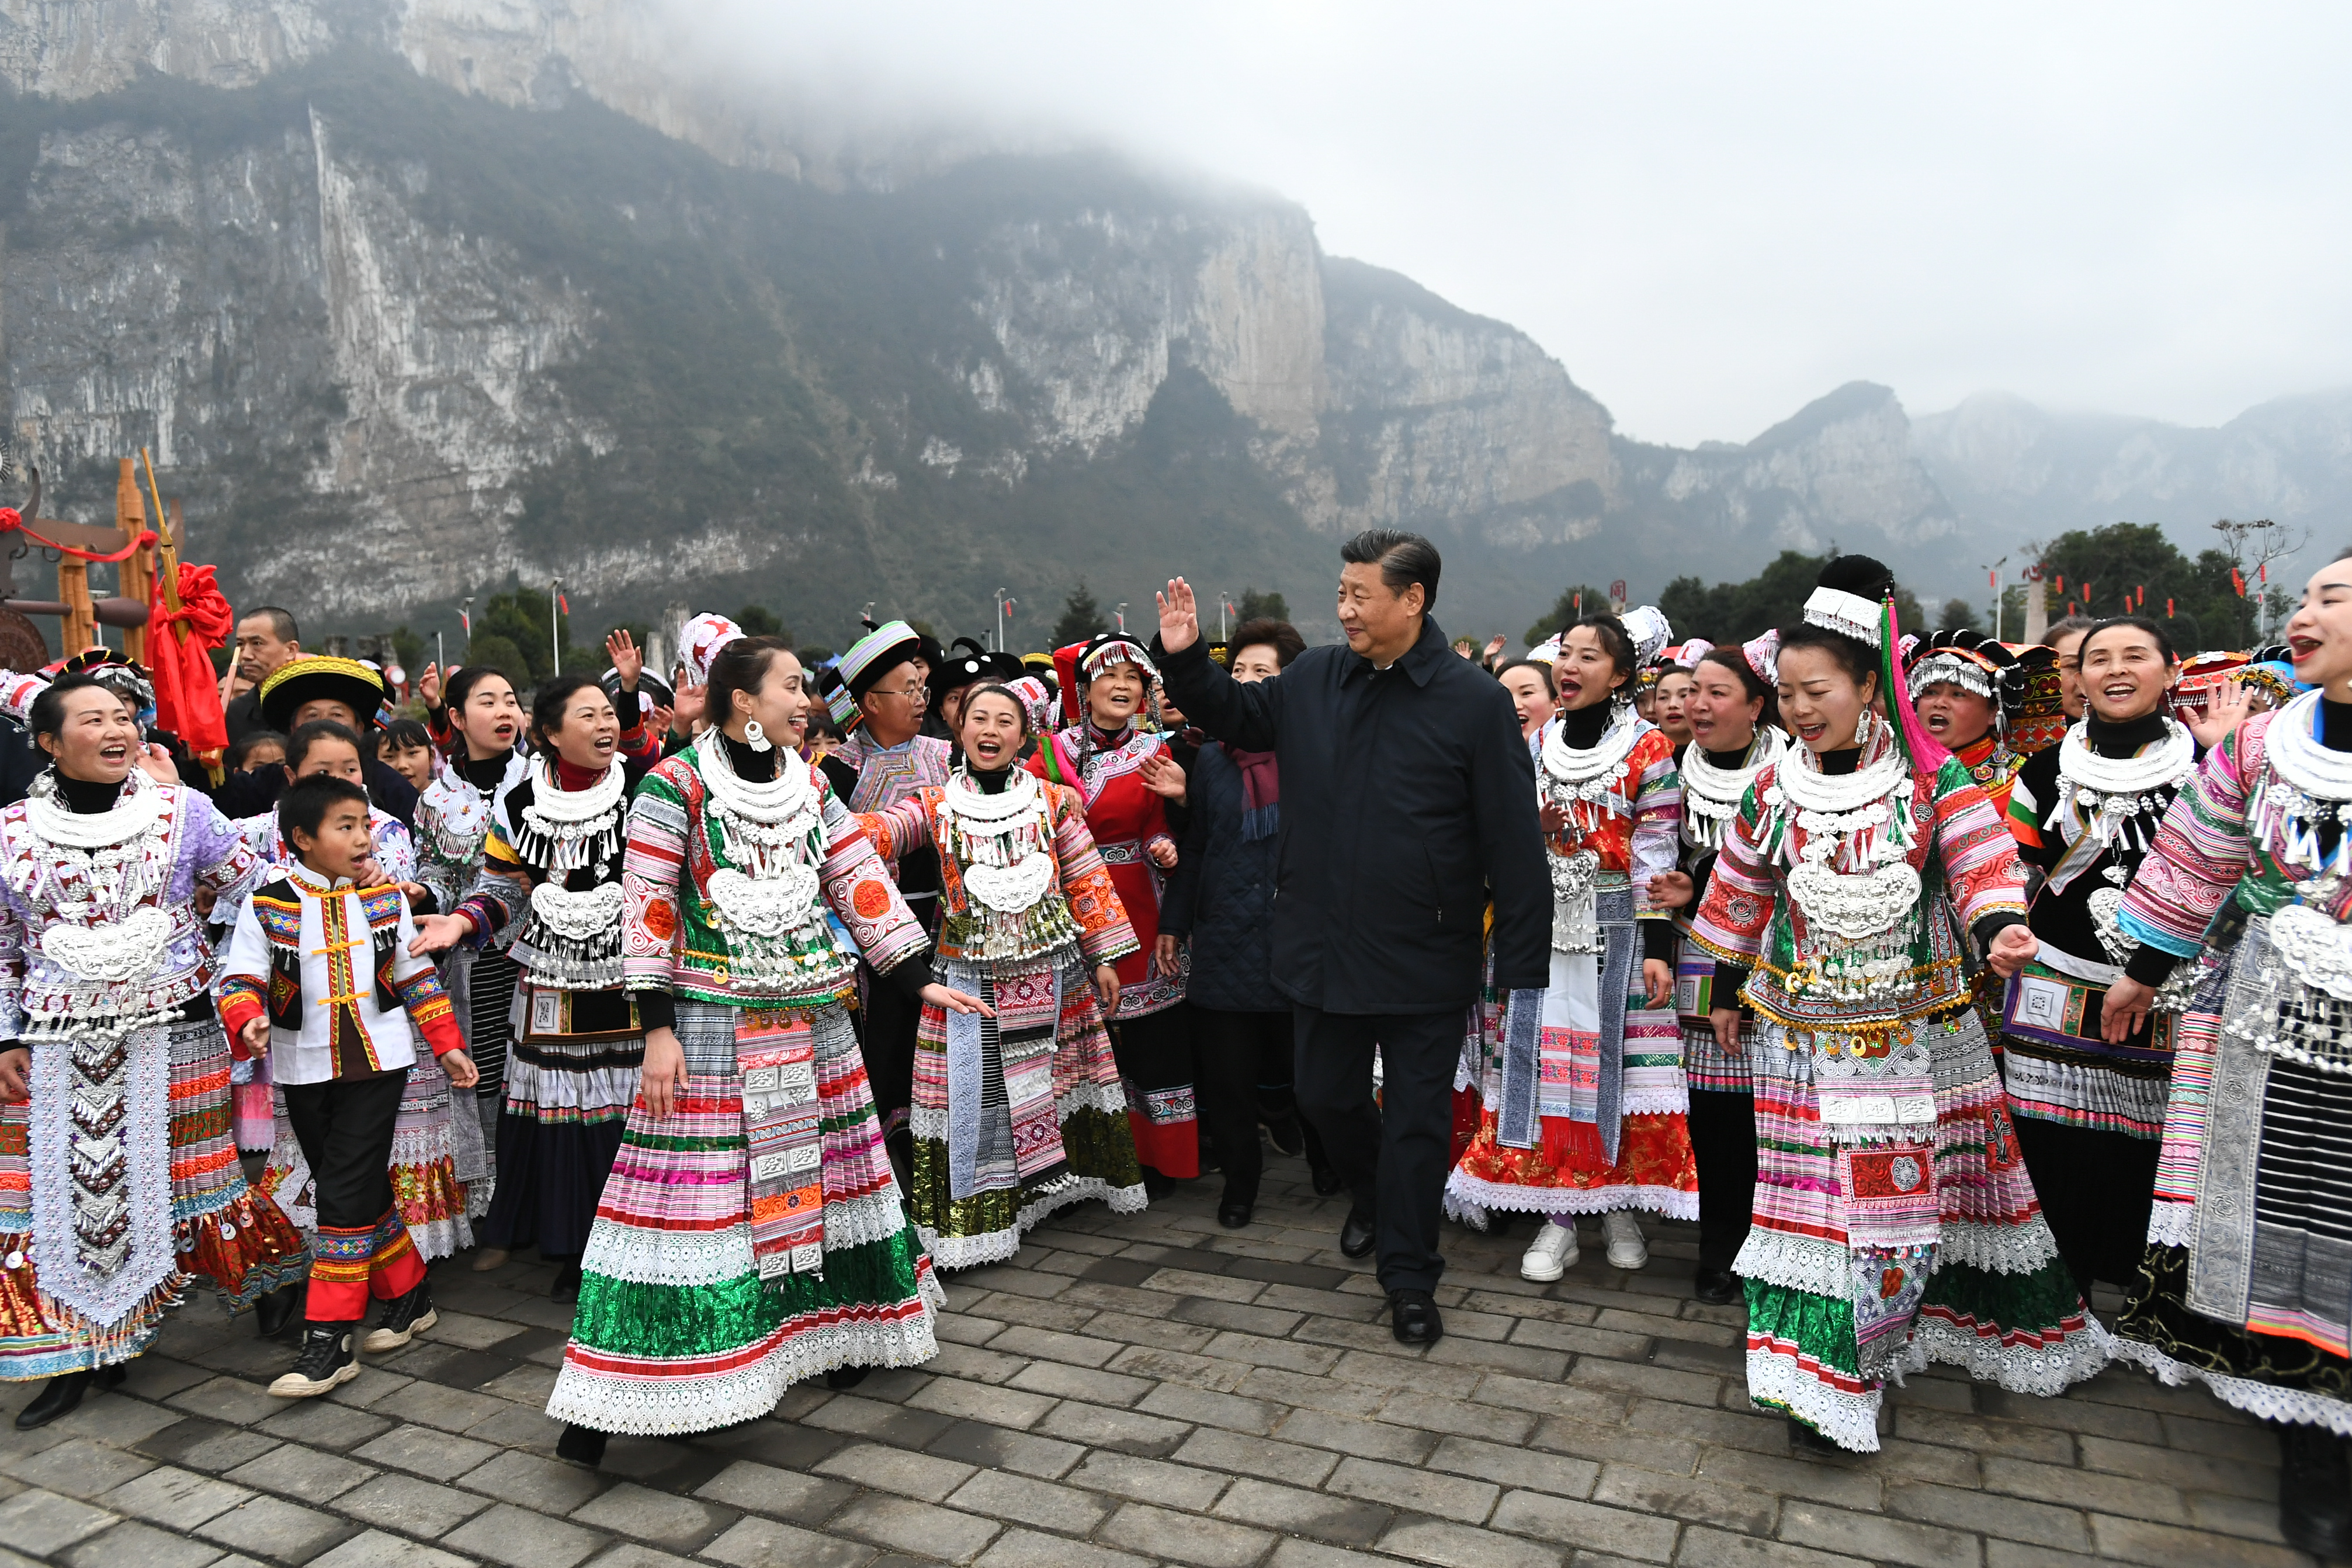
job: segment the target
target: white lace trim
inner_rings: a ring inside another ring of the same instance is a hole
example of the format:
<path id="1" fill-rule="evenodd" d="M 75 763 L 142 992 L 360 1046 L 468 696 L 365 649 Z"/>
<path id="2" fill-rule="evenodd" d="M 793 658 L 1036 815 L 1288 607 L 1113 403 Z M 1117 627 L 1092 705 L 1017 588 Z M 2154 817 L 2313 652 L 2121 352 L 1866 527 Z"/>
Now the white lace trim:
<path id="1" fill-rule="evenodd" d="M 1819 1238 L 1803 1237 L 1752 1226 L 1733 1264 L 1733 1271 L 1740 1277 L 1787 1289 L 1842 1300 L 1850 1299 L 1852 1288 L 1850 1256 L 1847 1247 Z"/>
<path id="2" fill-rule="evenodd" d="M 2151 1344 L 2119 1336 L 2114 1342 L 2115 1358 L 2139 1366 L 2168 1386 L 2181 1387 L 2193 1381 L 2202 1383 L 2221 1402 L 2266 1421 L 2322 1426 L 2341 1437 L 2352 1437 L 2352 1402 L 2322 1394 L 2284 1387 L 2198 1368 L 2174 1359 Z"/>
<path id="3" fill-rule="evenodd" d="M 574 792 L 562 787 L 551 756 L 535 778 L 531 803 L 524 811 L 526 823 L 538 819 L 548 825 L 583 825 L 608 815 L 619 805 L 625 788 L 625 767 L 616 756 L 600 779 L 586 789 Z M 551 827 L 542 826 L 540 829 L 550 837 L 556 836 Z"/>
<path id="4" fill-rule="evenodd" d="M 1782 1406 L 1841 1447 L 1853 1452 L 1878 1452 L 1877 1415 L 1883 1396 L 1876 1388 L 1856 1395 L 1833 1387 L 1807 1373 L 1792 1355 L 1776 1353 L 1768 1348 L 1752 1348 L 1747 1352 L 1747 1383 L 1751 1402 L 1769 1401 Z"/>
<path id="5" fill-rule="evenodd" d="M 1021 1238 L 1037 1224 L 1055 1212 L 1089 1199 L 1101 1198 L 1115 1214 L 1139 1213 L 1148 1205 L 1142 1184 L 1115 1189 L 1100 1177 L 1074 1176 L 1017 1212 L 1010 1226 L 969 1236 L 942 1237 L 927 1226 L 917 1226 L 923 1241 L 939 1268 L 958 1269 L 1009 1259 L 1018 1253 Z"/>
<path id="6" fill-rule="evenodd" d="M 2152 1206 L 2146 1239 L 2151 1246 L 2186 1247 L 2192 1244 L 2195 1232 L 2195 1205 L 2188 1203 L 2158 1199 Z"/>
<path id="7" fill-rule="evenodd" d="M 894 1182 L 887 1189 L 858 1198 L 829 1202 L 824 1205 L 823 1239 L 824 1251 L 831 1252 L 891 1239 L 907 1230 L 908 1224 Z"/>
<path id="8" fill-rule="evenodd" d="M 1937 1264 L 1961 1264 L 2000 1275 L 2021 1275 L 2034 1272 L 2057 1258 L 2054 1241 L 2046 1221 L 2037 1217 L 2017 1224 L 1995 1224 L 1946 1219 L 1941 1226 Z"/>
<path id="9" fill-rule="evenodd" d="M 934 1323 L 943 1300 L 926 1274 L 923 1313 L 888 1322 L 848 1322 L 814 1326 L 793 1334 L 761 1362 L 721 1375 L 696 1376 L 685 1373 L 614 1378 L 589 1372 L 566 1358 L 546 1409 L 551 1418 L 609 1433 L 641 1436 L 678 1435 L 710 1430 L 760 1418 L 773 1409 L 789 1385 L 847 1365 L 905 1367 L 921 1364 L 938 1354 Z"/>
<path id="10" fill-rule="evenodd" d="M 722 1231 L 657 1230 L 599 1216 L 593 1222 L 582 1260 L 583 1269 L 614 1280 L 638 1284 L 680 1287 L 709 1286 L 755 1273 L 749 1225 L 740 1223 Z"/>
<path id="11" fill-rule="evenodd" d="M 1457 1168 L 1448 1177 L 1445 1192 L 1448 1206 L 1464 1211 L 1594 1215 L 1632 1210 L 1653 1213 L 1668 1218 L 1696 1221 L 1698 1216 L 1698 1194 L 1669 1187 L 1627 1184 L 1582 1189 L 1569 1187 L 1535 1187 L 1496 1183 L 1471 1175 Z"/>
<path id="12" fill-rule="evenodd" d="M 2114 1358 L 2116 1342 L 2095 1317 L 2086 1315 L 2084 1331 L 2067 1333 L 2054 1344 L 2042 1346 L 2011 1345 L 1923 1313 L 1915 1322 L 1912 1345 L 1932 1362 L 1963 1367 L 1975 1381 L 1993 1383 L 2011 1392 L 2052 1397 L 2096 1374 Z"/>
<path id="13" fill-rule="evenodd" d="M 121 1032 L 118 1037 L 124 1059 L 105 1082 L 119 1097 L 117 1182 L 103 1197 L 80 1192 L 72 1173 L 78 1137 L 71 1109 L 79 1092 L 99 1089 L 74 1066 L 77 1037 L 47 1044 L 33 1052 L 27 1140 L 31 1173 L 31 1231 L 37 1287 L 102 1331 L 119 1322 L 178 1273 L 173 1242 L 169 1140 L 170 1043 L 165 1028 L 152 1025 Z M 122 1205 L 125 1226 L 111 1269 L 102 1275 L 84 1267 L 78 1221 L 86 1205 L 94 1214 L 110 1203 Z"/>
<path id="14" fill-rule="evenodd" d="M 1627 1116 L 1655 1114 L 1685 1114 L 1689 1110 L 1687 1083 L 1678 1079 L 1674 1087 L 1657 1087 L 1628 1089 L 1623 1093 L 1622 1113 Z"/>

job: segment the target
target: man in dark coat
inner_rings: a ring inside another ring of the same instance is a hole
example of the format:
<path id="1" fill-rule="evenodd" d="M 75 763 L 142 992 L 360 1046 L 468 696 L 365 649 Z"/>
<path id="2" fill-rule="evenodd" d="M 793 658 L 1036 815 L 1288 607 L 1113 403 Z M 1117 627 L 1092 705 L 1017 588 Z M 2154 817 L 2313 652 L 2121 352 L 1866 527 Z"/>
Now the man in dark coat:
<path id="1" fill-rule="evenodd" d="M 1467 1008 L 1481 992 L 1484 913 L 1492 889 L 1496 987 L 1537 989 L 1548 984 L 1550 907 L 1532 762 L 1505 689 L 1475 664 L 1458 658 L 1432 617 L 1441 561 L 1429 541 L 1411 533 L 1368 530 L 1343 545 L 1339 615 L 1349 646 L 1310 648 L 1274 679 L 1243 685 L 1216 667 L 1201 640 L 1193 591 L 1177 578 L 1160 599 L 1163 679 L 1185 712 L 1205 733 L 1244 750 L 1276 752 L 1284 797 L 1272 935 L 1274 982 L 1294 1006 L 1297 1098 L 1355 1200 L 1340 1240 L 1351 1258 L 1373 1249 L 1400 1342 L 1432 1343 L 1443 1331 L 1433 1292 L 1444 1268 L 1437 1235 L 1450 1151 L 1452 1085 Z M 1374 1109 L 1370 1068 L 1376 1045 L 1385 1071 L 1381 1108 Z"/>

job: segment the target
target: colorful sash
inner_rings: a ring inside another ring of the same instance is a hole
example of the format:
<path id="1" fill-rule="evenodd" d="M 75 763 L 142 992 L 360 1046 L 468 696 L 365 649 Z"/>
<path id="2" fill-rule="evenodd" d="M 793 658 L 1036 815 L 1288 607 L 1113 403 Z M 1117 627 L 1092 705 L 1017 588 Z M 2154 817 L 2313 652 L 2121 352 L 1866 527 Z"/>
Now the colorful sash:
<path id="1" fill-rule="evenodd" d="M 1837 1152 L 1838 1179 L 1846 1195 L 1846 1221 L 1859 1369 L 1866 1378 L 1887 1375 L 1908 1341 L 1907 1327 L 1917 1311 L 1928 1278 L 1935 1267 L 1941 1226 L 1931 1136 L 1863 1148 L 1843 1147 Z"/>
<path id="2" fill-rule="evenodd" d="M 2111 1046 L 2101 1037 L 2101 1013 L 2107 986 L 2062 973 L 2037 959 L 2025 964 L 2007 985 L 2001 1017 L 2002 1033 L 2068 1057 L 2099 1058 L 2105 1062 L 2137 1062 L 2161 1068 L 2171 1059 L 2174 1015 L 2158 1013 L 2138 1028 L 2125 1046 Z"/>
<path id="3" fill-rule="evenodd" d="M 1065 975 L 1055 968 L 1024 969 L 999 976 L 992 968 L 952 962 L 945 963 L 944 984 L 982 997 L 995 1015 L 947 1013 L 945 1018 L 949 1100 L 948 1131 L 950 1198 L 1051 1180 L 1067 1165 L 1053 1086 L 1053 1067 L 1059 1032 Z"/>
<path id="4" fill-rule="evenodd" d="M 814 1066 L 814 1029 L 799 1015 L 744 1009 L 739 1015 L 735 1036 L 737 1066 L 742 1079 L 743 1124 L 748 1145 L 753 1258 L 762 1281 L 797 1273 L 824 1273 L 821 1112 Z"/>

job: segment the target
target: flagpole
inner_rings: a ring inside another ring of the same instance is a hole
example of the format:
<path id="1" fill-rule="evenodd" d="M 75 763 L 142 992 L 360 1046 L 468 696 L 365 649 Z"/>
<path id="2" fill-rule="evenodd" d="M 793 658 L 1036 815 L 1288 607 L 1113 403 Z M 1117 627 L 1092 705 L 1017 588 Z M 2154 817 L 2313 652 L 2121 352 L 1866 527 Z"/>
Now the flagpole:
<path id="1" fill-rule="evenodd" d="M 551 577 L 551 635 L 554 675 L 560 676 L 562 645 L 560 603 L 560 577 Z"/>

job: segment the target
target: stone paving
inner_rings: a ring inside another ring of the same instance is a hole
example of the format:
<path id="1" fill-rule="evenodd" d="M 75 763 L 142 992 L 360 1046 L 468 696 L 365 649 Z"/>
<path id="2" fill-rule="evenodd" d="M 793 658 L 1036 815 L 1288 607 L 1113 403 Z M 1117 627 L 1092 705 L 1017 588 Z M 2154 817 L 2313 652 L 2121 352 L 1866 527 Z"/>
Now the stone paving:
<path id="1" fill-rule="evenodd" d="M 2274 1440 L 2207 1396 L 2116 1369 L 2057 1401 L 2020 1397 L 1936 1372 L 1889 1396 L 1885 1452 L 1869 1460 L 1791 1457 L 1781 1420 L 1752 1412 L 1743 1396 L 1738 1313 L 1690 1300 L 1691 1230 L 1652 1224 L 1653 1264 L 1631 1276 L 1608 1268 L 1590 1226 L 1580 1265 L 1549 1288 L 1521 1281 L 1515 1266 L 1527 1232 L 1495 1239 L 1448 1226 L 1447 1339 L 1425 1352 L 1397 1346 L 1369 1270 L 1335 1250 L 1345 1201 L 1315 1198 L 1299 1162 L 1274 1160 L 1255 1226 L 1235 1234 L 1216 1226 L 1214 1176 L 1136 1217 L 1087 1206 L 1042 1226 L 1015 1263 L 950 1277 L 939 1359 L 920 1370 L 875 1373 L 853 1394 L 795 1388 L 772 1418 L 686 1441 L 614 1439 L 600 1474 L 552 1459 L 557 1427 L 541 1414 L 571 1316 L 544 1297 L 552 1270 L 523 1261 L 488 1276 L 446 1262 L 434 1271 L 440 1327 L 323 1400 L 290 1405 L 263 1392 L 291 1354 L 197 1300 L 134 1367 L 130 1384 L 37 1433 L 0 1432 L 1 1557 L 106 1568 L 495 1563 L 533 1568 L 791 1564 L 791 1568 L 1595 1568 L 1621 1564 L 2053 1568 L 2097 1561 L 2177 1567 L 2309 1564 L 2276 1537 Z"/>

